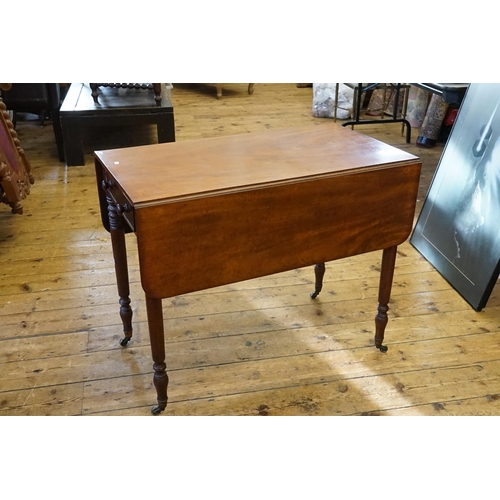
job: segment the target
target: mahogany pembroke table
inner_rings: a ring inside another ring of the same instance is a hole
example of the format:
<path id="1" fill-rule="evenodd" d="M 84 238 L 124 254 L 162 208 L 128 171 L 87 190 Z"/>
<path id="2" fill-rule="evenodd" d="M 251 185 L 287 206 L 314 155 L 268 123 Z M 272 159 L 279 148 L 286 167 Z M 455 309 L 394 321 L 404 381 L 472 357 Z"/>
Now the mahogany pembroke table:
<path id="1" fill-rule="evenodd" d="M 412 230 L 421 165 L 420 158 L 329 121 L 319 125 L 172 143 L 159 144 L 95 152 L 95 163 L 103 225 L 110 231 L 116 272 L 121 316 L 125 336 L 120 345 L 126 346 L 132 335 L 132 310 L 130 305 L 125 233 L 136 232 L 141 280 L 145 295 L 158 404 L 151 409 L 155 415 L 166 409 L 168 377 L 166 371 L 162 299 L 315 264 L 316 285 L 311 297 L 315 298 L 321 289 L 325 262 L 383 249 L 377 312 L 375 319 L 375 346 L 385 353 L 383 342 L 395 263 L 397 246 L 406 240 Z"/>

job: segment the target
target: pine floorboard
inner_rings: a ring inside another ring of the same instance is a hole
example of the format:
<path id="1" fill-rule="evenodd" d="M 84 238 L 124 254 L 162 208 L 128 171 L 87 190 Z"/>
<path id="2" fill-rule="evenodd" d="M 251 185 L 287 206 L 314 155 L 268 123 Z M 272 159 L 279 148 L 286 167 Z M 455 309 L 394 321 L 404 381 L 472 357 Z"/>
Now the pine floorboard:
<path id="1" fill-rule="evenodd" d="M 500 290 L 496 286 L 484 311 L 476 313 L 407 241 L 399 247 L 386 336 L 389 351 L 384 355 L 373 347 L 373 331 L 381 253 L 376 252 L 328 263 L 323 291 L 314 303 L 309 297 L 314 281 L 313 269 L 305 268 L 163 300 L 170 402 L 164 415 L 383 415 L 402 416 L 447 415 L 500 415 Z M 92 150 L 156 143 L 155 127 L 86 130 L 85 136 L 85 166 L 67 167 L 58 161 L 51 124 L 41 125 L 28 116 L 18 121 L 17 131 L 36 178 L 22 216 L 12 215 L 5 205 L 0 212 L 0 416 L 45 415 L 149 415 L 155 396 L 144 297 L 141 287 L 134 235 L 127 235 L 134 327 L 133 340 L 125 350 L 118 345 L 121 331 L 110 237 L 100 223 Z M 312 124 L 320 126 L 326 120 L 312 117 L 312 90 L 290 84 L 256 84 L 253 96 L 248 96 L 245 84 L 224 84 L 223 99 L 217 101 L 214 86 L 206 84 L 175 84 L 172 93 L 177 141 Z M 415 147 L 416 130 L 412 130 L 412 144 L 406 144 L 399 125 L 360 125 L 357 130 L 422 157 L 423 165 L 417 208 L 418 215 L 444 145 L 430 150 Z"/>

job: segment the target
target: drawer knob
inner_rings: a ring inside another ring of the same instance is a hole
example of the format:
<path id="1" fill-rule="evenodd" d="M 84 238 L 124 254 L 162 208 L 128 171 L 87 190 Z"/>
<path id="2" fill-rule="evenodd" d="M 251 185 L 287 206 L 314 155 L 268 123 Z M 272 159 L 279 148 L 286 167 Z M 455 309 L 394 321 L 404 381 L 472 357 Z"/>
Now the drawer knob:
<path id="1" fill-rule="evenodd" d="M 124 213 L 128 213 L 131 212 L 132 208 L 128 203 L 125 203 L 123 206 L 119 204 L 117 204 L 117 211 L 118 215 L 122 216 Z"/>

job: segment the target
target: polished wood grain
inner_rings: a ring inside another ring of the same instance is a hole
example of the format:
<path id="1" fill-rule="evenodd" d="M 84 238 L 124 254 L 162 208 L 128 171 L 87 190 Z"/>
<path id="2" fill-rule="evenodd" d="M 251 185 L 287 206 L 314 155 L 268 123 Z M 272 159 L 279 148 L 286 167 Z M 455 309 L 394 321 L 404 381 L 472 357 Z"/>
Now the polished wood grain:
<path id="1" fill-rule="evenodd" d="M 122 189 L 137 208 L 146 202 L 149 206 L 155 202 L 169 202 L 181 199 L 190 200 L 224 192 L 233 193 L 271 185 L 297 182 L 297 178 L 322 179 L 326 176 L 345 175 L 372 168 L 379 169 L 397 162 L 416 162 L 416 157 L 406 152 L 370 138 L 361 133 L 344 128 L 337 124 L 326 122 L 320 127 L 297 127 L 247 134 L 237 134 L 203 140 L 184 141 L 173 144 L 158 144 L 119 150 L 98 151 L 97 155 L 113 177 L 119 178 Z M 139 162 L 142 168 L 135 168 Z"/>
<path id="2" fill-rule="evenodd" d="M 500 415 L 500 288 L 495 286 L 487 306 L 481 313 L 474 312 L 406 240 L 398 249 L 390 305 L 390 350 L 384 355 L 373 348 L 373 305 L 377 299 L 381 257 L 378 251 L 327 263 L 322 291 L 311 307 L 310 293 L 314 287 L 314 270 L 309 267 L 163 300 L 166 349 L 177 354 L 169 359 L 169 415 Z M 92 150 L 155 143 L 157 134 L 154 126 L 132 131 L 127 127 L 88 133 L 84 166 L 67 168 L 60 164 L 51 126 L 41 127 L 37 120 L 18 121 L 17 131 L 37 181 L 25 201 L 23 217 L 11 214 L 7 206 L 0 214 L 0 415 L 150 415 L 153 372 L 145 302 L 140 283 L 138 256 L 133 235 L 127 235 L 130 288 L 134 298 L 134 339 L 125 350 L 118 343 L 123 334 L 118 305 L 110 235 L 101 225 Z M 291 84 L 259 84 L 253 97 L 241 90 L 241 84 L 225 84 L 223 100 L 214 99 L 214 86 L 175 83 L 171 98 L 175 109 L 177 141 L 311 125 L 322 127 L 327 120 L 312 117 L 312 90 Z M 444 145 L 428 150 L 406 143 L 399 125 L 365 125 L 361 132 L 422 158 L 423 166 L 416 209 L 418 214 Z"/>

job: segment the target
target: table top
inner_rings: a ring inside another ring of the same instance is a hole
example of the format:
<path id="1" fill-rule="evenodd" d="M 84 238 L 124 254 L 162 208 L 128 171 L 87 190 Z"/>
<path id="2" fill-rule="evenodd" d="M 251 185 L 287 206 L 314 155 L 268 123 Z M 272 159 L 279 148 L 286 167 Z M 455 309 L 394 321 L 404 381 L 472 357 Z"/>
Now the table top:
<path id="1" fill-rule="evenodd" d="M 166 88 L 162 84 L 162 102 L 158 107 L 154 99 L 154 91 L 151 89 L 138 89 L 103 87 L 99 87 L 98 94 L 98 98 L 99 104 L 96 104 L 91 94 L 92 91 L 88 83 L 72 83 L 59 110 L 61 114 L 69 113 L 92 114 L 109 112 L 118 113 L 122 111 L 128 114 L 136 112 L 141 112 L 145 109 L 158 112 L 172 109 L 172 105 Z"/>
<path id="2" fill-rule="evenodd" d="M 381 169 L 418 161 L 417 157 L 404 151 L 332 122 L 324 124 L 172 143 L 159 144 L 94 152 L 96 156 L 112 176 L 135 207 L 153 205 L 243 191 L 328 177 L 351 174 L 369 169 Z"/>

